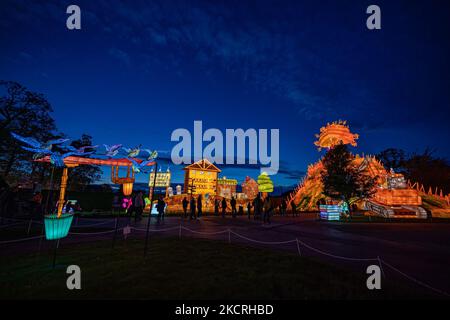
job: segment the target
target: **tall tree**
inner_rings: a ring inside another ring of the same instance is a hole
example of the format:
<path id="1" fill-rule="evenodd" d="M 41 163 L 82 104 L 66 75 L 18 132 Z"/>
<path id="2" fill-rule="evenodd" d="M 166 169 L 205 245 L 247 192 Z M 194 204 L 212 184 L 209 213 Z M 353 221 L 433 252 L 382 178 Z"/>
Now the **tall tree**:
<path id="1" fill-rule="evenodd" d="M 19 133 L 24 136 L 32 137 L 39 141 L 45 141 L 54 137 L 54 132 L 56 128 L 54 120 L 51 116 L 52 109 L 49 103 L 42 94 L 37 93 L 30 91 L 19 83 L 11 81 L 0 81 L 0 173 L 7 180 L 12 179 L 11 174 L 13 171 L 17 177 L 30 168 L 30 153 L 21 149 L 19 143 L 11 137 L 11 132 Z"/>
<path id="2" fill-rule="evenodd" d="M 327 152 L 322 161 L 324 168 L 321 173 L 321 177 L 323 185 L 324 195 L 334 199 L 342 199 L 351 203 L 359 199 L 367 198 L 374 192 L 375 180 L 361 171 L 352 164 L 354 157 L 348 150 L 347 146 L 342 143 L 333 147 Z"/>
<path id="3" fill-rule="evenodd" d="M 102 171 L 99 166 L 91 165 L 84 165 L 73 168 L 69 172 L 69 189 L 76 190 L 84 189 L 88 185 L 100 179 Z M 71 145 L 77 148 L 88 146 L 92 146 L 92 137 L 86 134 L 82 134 L 82 136 L 80 139 L 72 141 Z M 93 151 L 88 149 L 87 149 L 86 152 Z"/>

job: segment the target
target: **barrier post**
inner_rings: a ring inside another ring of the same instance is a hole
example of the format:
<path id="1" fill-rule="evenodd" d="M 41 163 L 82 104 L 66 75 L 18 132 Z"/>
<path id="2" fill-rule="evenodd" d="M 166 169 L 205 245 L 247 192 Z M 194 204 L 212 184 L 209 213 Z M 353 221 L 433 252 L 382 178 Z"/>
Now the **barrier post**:
<path id="1" fill-rule="evenodd" d="M 145 243 L 144 256 L 146 256 L 148 248 L 149 232 L 151 217 L 152 210 L 153 206 L 154 196 L 154 190 L 156 186 L 156 178 L 158 170 L 158 166 L 156 161 L 155 164 L 155 171 L 153 184 L 153 188 L 151 188 L 150 210 L 150 211 L 147 224 L 146 235 Z"/>

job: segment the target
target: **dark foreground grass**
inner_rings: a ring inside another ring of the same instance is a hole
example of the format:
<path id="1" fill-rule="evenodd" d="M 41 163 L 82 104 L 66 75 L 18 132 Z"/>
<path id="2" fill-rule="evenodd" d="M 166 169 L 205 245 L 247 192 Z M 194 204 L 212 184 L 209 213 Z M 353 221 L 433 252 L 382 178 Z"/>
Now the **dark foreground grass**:
<path id="1" fill-rule="evenodd" d="M 383 289 L 376 292 L 367 290 L 365 275 L 338 268 L 292 254 L 248 247 L 216 241 L 166 238 L 162 239 L 152 238 L 149 253 L 144 259 L 143 252 L 144 244 L 142 240 L 130 240 L 119 243 L 113 251 L 110 241 L 61 246 L 59 251 L 56 270 L 51 268 L 51 252 L 44 253 L 39 256 L 3 256 L 0 268 L 0 299 L 365 299 L 417 297 L 417 293 L 392 283 L 383 285 Z M 66 287 L 66 267 L 72 264 L 80 266 L 82 273 L 82 289 L 69 291 Z"/>

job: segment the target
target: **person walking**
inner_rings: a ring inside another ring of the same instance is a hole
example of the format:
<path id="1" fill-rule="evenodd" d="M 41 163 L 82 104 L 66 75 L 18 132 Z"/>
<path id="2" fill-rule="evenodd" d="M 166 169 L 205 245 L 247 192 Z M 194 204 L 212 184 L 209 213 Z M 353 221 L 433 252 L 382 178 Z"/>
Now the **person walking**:
<path id="1" fill-rule="evenodd" d="M 292 199 L 291 204 L 292 215 L 293 217 L 297 216 L 297 209 L 295 204 L 293 200 Z"/>
<path id="2" fill-rule="evenodd" d="M 280 206 L 280 215 L 283 216 L 286 214 L 287 204 L 285 199 L 282 199 Z"/>
<path id="3" fill-rule="evenodd" d="M 187 211 L 189 203 L 186 197 L 184 197 L 182 201 L 182 206 L 184 214 L 184 218 L 187 218 Z"/>
<path id="4" fill-rule="evenodd" d="M 267 196 L 264 200 L 264 208 L 263 206 L 264 214 L 263 221 L 264 225 L 266 223 L 270 224 L 270 217 L 272 206 L 271 207 L 271 202 L 269 196 Z"/>
<path id="5" fill-rule="evenodd" d="M 136 221 L 140 221 L 142 220 L 142 216 L 144 205 L 143 195 L 141 191 L 139 191 L 136 196 L 135 199 L 134 203 L 135 209 L 135 223 Z"/>
<path id="6" fill-rule="evenodd" d="M 214 204 L 214 212 L 215 216 L 219 216 L 219 213 L 220 203 L 219 199 L 215 199 Z"/>
<path id="7" fill-rule="evenodd" d="M 197 199 L 197 216 L 199 219 L 202 215 L 202 195 L 200 194 Z"/>
<path id="8" fill-rule="evenodd" d="M 164 222 L 165 206 L 166 204 L 164 200 L 163 200 L 161 196 L 158 200 L 157 205 L 158 217 L 157 221 L 159 224 L 161 220 L 162 221 Z"/>
<path id="9" fill-rule="evenodd" d="M 247 206 L 247 212 L 248 220 L 250 220 L 252 206 L 250 201 L 249 203 L 248 201 Z"/>
<path id="10" fill-rule="evenodd" d="M 232 217 L 235 218 L 236 218 L 237 213 L 236 206 L 236 201 L 234 197 L 233 196 L 230 202 L 232 213 Z"/>
<path id="11" fill-rule="evenodd" d="M 192 196 L 191 200 L 190 201 L 190 220 L 195 219 L 196 219 L 196 201 L 195 197 Z"/>
<path id="12" fill-rule="evenodd" d="M 259 193 L 256 198 L 253 200 L 254 216 L 254 220 L 259 219 L 261 215 L 261 211 L 262 203 L 261 198 Z"/>
<path id="13" fill-rule="evenodd" d="M 222 218 L 226 218 L 225 217 L 227 206 L 227 202 L 225 198 L 223 198 L 221 203 L 222 213 Z"/>

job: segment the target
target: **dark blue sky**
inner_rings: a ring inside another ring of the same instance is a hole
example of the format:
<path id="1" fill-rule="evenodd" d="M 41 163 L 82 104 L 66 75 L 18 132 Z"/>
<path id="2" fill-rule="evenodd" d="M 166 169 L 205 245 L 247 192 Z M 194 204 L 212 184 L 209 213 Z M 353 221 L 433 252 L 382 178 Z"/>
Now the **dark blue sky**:
<path id="1" fill-rule="evenodd" d="M 448 128 L 450 99 L 450 49 L 449 44 L 450 10 L 449 1 L 220 1 L 33 1 L 1 0 L 0 38 L 2 45 L 0 53 L 0 79 L 18 81 L 34 91 L 44 93 L 53 106 L 58 128 L 74 139 L 86 132 L 92 135 L 95 143 L 135 145 L 141 143 L 150 148 L 169 150 L 176 144 L 170 141 L 170 133 L 177 128 L 193 129 L 193 120 L 203 120 L 204 128 L 280 128 L 281 171 L 274 179 L 278 184 L 289 185 L 297 183 L 308 164 L 316 161 L 321 156 L 312 143 L 320 127 L 328 121 L 347 119 L 353 132 L 361 134 L 355 153 L 373 154 L 389 147 L 401 148 L 411 152 L 421 152 L 427 147 L 435 148 L 436 155 L 450 158 L 450 132 Z M 82 31 L 66 30 L 66 7 L 70 4 L 80 5 L 82 12 Z M 377 3 L 382 9 L 382 30 L 370 31 L 366 28 L 366 7 Z M 247 175 L 257 176 L 257 170 L 239 168 L 226 168 L 224 174 L 241 180 Z M 174 167 L 176 181 L 181 181 L 182 171 Z"/>

